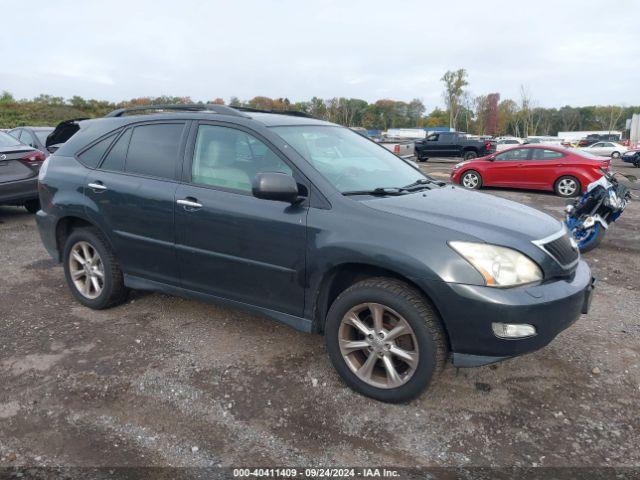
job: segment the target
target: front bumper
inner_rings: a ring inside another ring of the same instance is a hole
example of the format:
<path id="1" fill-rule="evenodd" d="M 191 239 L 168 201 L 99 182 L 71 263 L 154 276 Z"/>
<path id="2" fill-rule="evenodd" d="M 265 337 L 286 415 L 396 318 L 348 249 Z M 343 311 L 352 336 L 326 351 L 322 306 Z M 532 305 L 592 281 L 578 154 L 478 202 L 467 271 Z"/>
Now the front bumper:
<path id="1" fill-rule="evenodd" d="M 571 277 L 551 281 L 538 285 L 502 289 L 480 286 L 456 284 L 444 284 L 440 287 L 448 291 L 439 297 L 438 307 L 443 318 L 451 344 L 454 364 L 458 366 L 474 366 L 491 363 L 540 349 L 552 341 L 558 334 L 576 321 L 582 313 L 587 313 L 595 281 L 587 264 L 580 260 L 577 267 Z M 492 322 L 534 325 L 537 332 L 535 336 L 519 339 L 508 339 L 495 337 L 492 328 Z"/>

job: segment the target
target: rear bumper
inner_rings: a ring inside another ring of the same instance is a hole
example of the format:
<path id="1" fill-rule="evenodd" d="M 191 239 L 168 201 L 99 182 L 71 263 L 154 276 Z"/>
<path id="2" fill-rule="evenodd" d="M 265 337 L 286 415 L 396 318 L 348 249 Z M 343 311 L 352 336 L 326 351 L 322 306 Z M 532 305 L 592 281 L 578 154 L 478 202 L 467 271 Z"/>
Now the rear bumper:
<path id="1" fill-rule="evenodd" d="M 438 303 L 450 340 L 454 364 L 462 367 L 483 365 L 537 350 L 549 344 L 557 335 L 575 322 L 583 313 L 587 313 L 595 281 L 586 262 L 580 261 L 572 277 L 534 286 L 500 289 L 488 287 L 457 284 L 443 284 L 448 292 L 439 299 L 446 301 Z M 537 331 L 534 336 L 518 339 L 506 339 L 497 337 L 493 332 L 492 322 L 533 325 Z"/>
<path id="2" fill-rule="evenodd" d="M 41 210 L 36 213 L 36 222 L 43 245 L 47 251 L 56 261 L 60 261 L 60 254 L 57 249 L 56 232 L 56 219 L 42 210 Z"/>
<path id="3" fill-rule="evenodd" d="M 38 199 L 37 183 L 38 181 L 37 177 L 0 184 L 0 204 L 21 204 L 29 200 Z"/>

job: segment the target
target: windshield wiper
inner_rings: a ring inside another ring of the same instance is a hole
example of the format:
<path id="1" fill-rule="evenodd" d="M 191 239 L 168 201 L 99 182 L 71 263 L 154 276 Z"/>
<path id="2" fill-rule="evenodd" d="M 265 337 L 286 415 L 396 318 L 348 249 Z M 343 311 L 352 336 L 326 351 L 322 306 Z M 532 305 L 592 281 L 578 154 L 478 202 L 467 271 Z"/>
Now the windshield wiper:
<path id="1" fill-rule="evenodd" d="M 424 188 L 431 188 L 427 185 L 432 184 L 439 186 L 445 185 L 445 182 L 440 181 L 428 178 L 421 178 L 410 184 L 401 187 L 401 189 L 409 191 L 415 191 L 420 190 Z"/>
<path id="2" fill-rule="evenodd" d="M 406 189 L 400 188 L 389 188 L 380 187 L 370 190 L 366 190 L 350 191 L 342 192 L 344 196 L 359 195 L 385 196 L 400 195 L 407 193 Z"/>

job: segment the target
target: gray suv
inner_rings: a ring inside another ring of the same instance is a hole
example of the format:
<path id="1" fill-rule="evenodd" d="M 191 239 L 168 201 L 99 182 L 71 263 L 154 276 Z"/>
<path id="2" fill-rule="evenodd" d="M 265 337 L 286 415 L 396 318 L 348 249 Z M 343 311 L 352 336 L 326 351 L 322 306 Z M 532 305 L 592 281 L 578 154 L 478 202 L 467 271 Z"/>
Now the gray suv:
<path id="1" fill-rule="evenodd" d="M 593 284 L 592 276 L 560 221 L 520 204 L 449 185 L 425 176 L 418 168 L 351 130 L 299 114 L 278 114 L 214 105 L 146 107 L 116 111 L 104 118 L 79 122 L 79 131 L 47 160 L 40 172 L 39 191 L 42 208 L 36 216 L 43 243 L 52 256 L 63 263 L 68 287 L 79 302 L 95 310 L 116 306 L 125 300 L 128 289 L 153 290 L 249 310 L 277 320 L 303 331 L 324 334 L 330 359 L 347 385 L 364 394 L 386 402 L 406 402 L 423 391 L 449 358 L 456 366 L 467 367 L 491 363 L 541 348 L 588 310 Z"/>

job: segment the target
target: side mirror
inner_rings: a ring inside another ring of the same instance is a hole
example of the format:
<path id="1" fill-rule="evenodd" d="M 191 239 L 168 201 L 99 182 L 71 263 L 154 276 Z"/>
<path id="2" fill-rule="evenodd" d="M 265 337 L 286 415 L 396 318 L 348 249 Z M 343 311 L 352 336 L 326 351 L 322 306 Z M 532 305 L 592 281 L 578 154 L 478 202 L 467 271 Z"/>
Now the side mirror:
<path id="1" fill-rule="evenodd" d="M 491 154 L 493 155 L 489 155 L 487 158 L 488 161 L 494 161 L 495 159 L 495 154 Z"/>
<path id="2" fill-rule="evenodd" d="M 293 204 L 298 200 L 299 194 L 297 183 L 292 176 L 283 173 L 269 172 L 258 173 L 255 177 L 252 183 L 252 193 L 254 197 L 267 200 L 271 200 L 287 202 Z"/>

